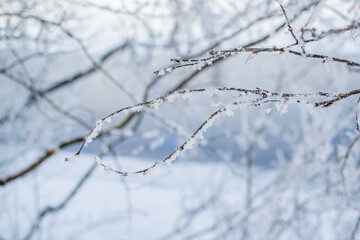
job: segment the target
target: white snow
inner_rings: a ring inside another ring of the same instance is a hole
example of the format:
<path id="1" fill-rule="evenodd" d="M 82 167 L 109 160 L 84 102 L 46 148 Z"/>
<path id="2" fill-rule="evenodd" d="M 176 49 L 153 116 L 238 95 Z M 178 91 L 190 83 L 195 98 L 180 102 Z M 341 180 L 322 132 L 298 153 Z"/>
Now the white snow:
<path id="1" fill-rule="evenodd" d="M 242 183 L 243 179 L 233 175 L 228 166 L 221 163 L 204 163 L 189 162 L 168 166 L 163 166 L 145 176 L 140 175 L 125 178 L 126 187 L 118 174 L 105 174 L 102 166 L 98 166 L 94 173 L 82 188 L 63 210 L 44 219 L 41 225 L 41 234 L 44 239 L 85 239 L 89 240 L 102 238 L 111 239 L 142 239 L 158 239 L 174 231 L 184 213 L 189 212 L 192 206 L 196 211 L 196 206 L 205 207 L 204 213 L 200 212 L 190 228 L 183 228 L 185 233 L 193 233 L 201 230 L 215 223 L 222 224 L 222 218 L 212 212 L 216 209 L 222 214 L 240 209 L 244 201 L 245 187 Z M 69 192 L 88 168 L 93 157 L 83 154 L 80 160 L 71 165 L 61 165 L 61 161 L 55 162 L 55 165 L 44 166 L 43 170 L 52 173 L 48 176 L 38 176 L 37 181 L 43 182 L 39 194 L 43 200 L 38 207 L 56 206 Z M 3 204 L 15 204 L 22 209 L 22 213 L 28 213 L 19 215 L 20 219 L 33 219 L 35 213 L 28 210 L 33 209 L 34 200 L 33 189 L 36 185 L 35 179 L 29 178 L 20 184 L 16 183 L 17 191 L 5 187 L 0 194 Z M 254 192 L 258 191 L 272 182 L 276 179 L 276 171 L 254 168 Z M 122 157 L 118 160 L 124 168 L 141 169 L 150 162 L 135 158 Z M 7 227 L 8 218 L 3 216 L 0 220 L 1 237 L 11 236 L 12 229 Z M 101 159 L 95 156 L 95 160 L 111 169 L 109 158 Z M 216 205 L 207 205 L 207 199 L 211 199 L 211 193 L 216 193 L 214 198 Z M 25 234 L 30 226 L 22 225 L 19 234 Z M 272 218 L 264 216 L 261 221 L 265 223 Z M 70 153 L 63 153 L 56 157 L 61 159 Z M 316 191 L 317 186 L 309 183 L 309 187 Z M 9 208 L 6 216 L 14 216 Z M 179 239 L 186 239 L 185 235 L 178 234 Z M 223 205 L 229 204 L 230 208 L 222 209 Z M 16 194 L 22 196 L 14 202 Z M 336 216 L 327 220 L 331 222 Z M 219 191 L 217 186 L 223 186 Z M 315 207 L 314 203 L 310 206 Z M 281 200 L 289 200 L 285 198 Z"/>

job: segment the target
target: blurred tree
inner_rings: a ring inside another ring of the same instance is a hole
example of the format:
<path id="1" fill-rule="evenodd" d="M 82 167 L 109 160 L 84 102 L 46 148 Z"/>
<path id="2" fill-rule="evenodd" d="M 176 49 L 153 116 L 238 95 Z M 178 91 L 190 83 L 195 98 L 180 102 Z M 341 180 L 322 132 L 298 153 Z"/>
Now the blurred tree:
<path id="1" fill-rule="evenodd" d="M 271 0 L 239 1 L 231 0 L 191 1 L 169 0 L 139 1 L 95 1 L 71 0 L 42 2 L 34 0 L 4 0 L 0 5 L 0 97 L 2 103 L 0 109 L 0 178 L 2 206 L 0 239 L 71 238 L 58 236 L 62 229 L 52 229 L 52 218 L 66 209 L 76 198 L 97 169 L 102 168 L 120 174 L 127 201 L 111 204 L 127 206 L 129 216 L 133 215 L 131 179 L 123 178 L 131 174 L 143 174 L 165 163 L 170 164 L 177 159 L 204 162 L 203 167 L 214 165 L 217 172 L 210 175 L 211 181 L 194 194 L 182 193 L 182 211 L 174 229 L 159 229 L 156 235 L 166 239 L 220 238 L 229 239 L 356 239 L 359 235 L 360 212 L 359 189 L 359 133 L 358 114 L 360 89 L 356 80 L 360 71 L 359 53 L 360 3 L 355 0 L 338 0 L 281 1 Z M 59 188 L 46 187 L 46 180 L 57 177 L 62 171 L 71 172 L 77 176 L 70 184 L 60 183 Z M 133 155 L 157 160 L 146 161 L 148 167 L 135 169 L 122 158 Z M 79 158 L 66 158 L 72 162 L 59 170 L 58 162 L 74 152 Z M 94 161 L 80 161 L 84 149 L 97 156 Z M 202 177 L 202 171 L 195 171 L 191 176 L 196 184 Z M 81 229 L 74 224 L 71 231 Z M 47 199 L 48 195 L 58 196 Z M 136 221 L 129 217 L 128 222 Z"/>

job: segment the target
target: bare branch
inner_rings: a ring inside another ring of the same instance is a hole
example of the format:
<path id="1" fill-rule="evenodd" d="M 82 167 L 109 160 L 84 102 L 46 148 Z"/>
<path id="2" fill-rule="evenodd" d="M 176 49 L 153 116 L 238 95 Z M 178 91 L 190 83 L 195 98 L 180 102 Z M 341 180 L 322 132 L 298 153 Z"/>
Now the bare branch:
<path id="1" fill-rule="evenodd" d="M 353 21 L 351 24 L 344 28 L 331 29 L 327 31 L 323 31 L 319 34 L 316 33 L 316 29 L 315 28 L 307 29 L 302 29 L 303 32 L 310 32 L 310 33 L 313 38 L 304 40 L 305 43 L 310 42 L 317 41 L 325 38 L 332 35 L 337 35 L 348 31 L 355 30 L 360 28 L 360 22 L 358 21 Z"/>
<path id="2" fill-rule="evenodd" d="M 213 51 L 208 52 L 211 56 L 206 58 L 198 59 L 185 59 L 177 58 L 170 60 L 179 64 L 154 72 L 157 75 L 163 75 L 168 72 L 171 72 L 176 69 L 191 66 L 200 71 L 202 69 L 206 66 L 211 65 L 220 59 L 224 59 L 242 53 L 249 52 L 253 54 L 264 53 L 271 53 L 275 52 L 280 53 L 286 53 L 291 54 L 302 57 L 312 59 L 321 59 L 324 61 L 329 61 L 342 63 L 352 67 L 356 67 L 360 68 L 360 63 L 346 59 L 339 58 L 335 57 L 330 57 L 325 55 L 317 54 L 305 53 L 292 50 L 288 49 L 293 46 L 295 45 L 291 45 L 281 48 L 274 47 L 268 48 L 234 48 L 229 50 Z"/>
<path id="3" fill-rule="evenodd" d="M 281 2 L 277 0 L 277 2 L 279 5 L 283 13 L 286 20 L 287 25 L 288 29 L 288 30 L 291 34 L 295 41 L 295 44 L 298 44 L 299 42 L 293 31 L 293 29 L 291 25 L 285 10 L 281 3 L 279 3 Z"/>
<path id="4" fill-rule="evenodd" d="M 50 157 L 54 155 L 60 149 L 62 149 L 72 145 L 83 141 L 83 137 L 78 137 L 80 138 L 75 138 L 64 142 L 59 144 L 57 148 L 54 148 L 47 151 L 36 161 L 27 167 L 20 171 L 15 174 L 13 174 L 4 178 L 0 179 L 0 186 L 4 186 L 14 180 L 26 175 L 27 174 L 31 172 L 39 166 L 46 160 Z"/>
<path id="5" fill-rule="evenodd" d="M 97 71 L 97 67 L 93 65 L 86 70 L 83 71 L 76 74 L 75 75 L 57 82 L 53 85 L 41 91 L 42 94 L 47 94 L 64 87 L 76 82 L 81 79 L 88 76 L 93 73 Z M 123 50 L 127 47 L 129 46 L 129 42 L 125 42 L 125 43 L 119 45 L 109 50 L 104 54 L 101 56 L 98 65 L 102 65 L 113 56 L 117 53 Z"/>
<path id="6" fill-rule="evenodd" d="M 232 109 L 241 104 L 250 103 L 251 106 L 258 106 L 262 104 L 287 102 L 291 99 L 294 103 L 311 105 L 314 107 L 329 107 L 334 103 L 350 96 L 360 94 L 360 89 L 354 90 L 347 93 L 336 94 L 320 92 L 314 93 L 308 93 L 296 94 L 271 92 L 260 89 L 252 90 L 236 88 L 225 88 L 205 89 L 195 89 L 178 91 L 164 95 L 152 100 L 120 109 L 99 120 L 96 125 L 85 138 L 85 140 L 78 151 L 73 157 L 64 159 L 68 161 L 80 154 L 85 146 L 93 141 L 99 134 L 105 122 L 110 121 L 114 117 L 123 112 L 138 112 L 142 111 L 147 107 L 151 107 L 156 109 L 165 101 L 172 101 L 181 95 L 195 93 L 210 93 L 211 95 L 218 92 L 238 92 L 240 100 L 243 96 L 243 99 L 221 108 L 215 112 L 194 132 L 192 136 L 179 147 L 164 159 L 156 162 L 151 166 L 145 169 L 139 171 L 133 172 L 119 171 L 114 169 L 110 166 L 105 164 L 98 158 L 96 159 L 98 164 L 110 171 L 118 173 L 124 176 L 128 176 L 130 174 L 145 174 L 156 167 L 165 163 L 170 164 L 185 151 L 190 149 L 195 143 L 197 139 L 202 138 L 203 134 L 214 122 L 218 117 L 225 114 L 229 111 L 231 116 Z M 330 100 L 312 103 L 304 98 L 317 98 L 319 97 L 333 98 Z M 259 97 L 254 99 L 249 98 L 253 96 Z"/>
<path id="7" fill-rule="evenodd" d="M 26 240 L 30 239 L 39 227 L 41 223 L 41 222 L 47 215 L 56 213 L 65 208 L 68 203 L 74 198 L 83 185 L 87 180 L 93 173 L 96 168 L 96 164 L 95 163 L 91 165 L 91 166 L 80 180 L 65 198 L 58 205 L 54 206 L 50 206 L 46 207 L 39 213 L 35 222 L 29 231 L 24 238 L 24 240 Z"/>

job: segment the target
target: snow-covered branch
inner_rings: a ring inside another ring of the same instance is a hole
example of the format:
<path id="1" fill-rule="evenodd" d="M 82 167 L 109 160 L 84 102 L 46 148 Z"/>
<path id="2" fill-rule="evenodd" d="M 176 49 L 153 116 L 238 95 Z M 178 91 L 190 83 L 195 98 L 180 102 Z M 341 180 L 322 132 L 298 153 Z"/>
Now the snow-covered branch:
<path id="1" fill-rule="evenodd" d="M 167 101 L 170 102 L 181 96 L 187 98 L 194 94 L 199 93 L 207 94 L 211 96 L 215 94 L 238 93 L 239 100 L 216 111 L 198 127 L 196 131 L 180 146 L 164 159 L 156 162 L 151 166 L 145 169 L 133 172 L 121 171 L 115 170 L 110 166 L 105 164 L 98 158 L 95 160 L 106 169 L 120 174 L 124 176 L 131 174 L 145 174 L 156 167 L 163 164 L 170 164 L 186 151 L 193 148 L 194 144 L 196 144 L 198 140 L 203 138 L 203 133 L 214 124 L 215 120 L 222 116 L 234 116 L 233 110 L 242 105 L 257 106 L 265 104 L 272 104 L 281 114 L 286 112 L 289 104 L 303 104 L 312 112 L 314 108 L 321 107 L 328 107 L 336 102 L 354 95 L 360 94 L 360 89 L 355 90 L 345 93 L 330 93 L 322 92 L 293 94 L 295 93 L 284 93 L 272 92 L 259 88 L 254 90 L 237 88 L 225 88 L 199 89 L 182 90 L 164 95 L 152 100 L 123 108 L 120 109 L 97 121 L 96 126 L 85 138 L 85 140 L 78 151 L 74 156 L 78 156 L 82 152 L 83 148 L 93 141 L 98 135 L 106 122 L 111 122 L 113 118 L 117 116 L 121 113 L 125 114 L 143 111 L 149 107 L 157 110 L 161 104 Z M 330 100 L 319 100 L 324 98 Z M 68 161 L 72 158 L 67 158 L 66 161 Z"/>

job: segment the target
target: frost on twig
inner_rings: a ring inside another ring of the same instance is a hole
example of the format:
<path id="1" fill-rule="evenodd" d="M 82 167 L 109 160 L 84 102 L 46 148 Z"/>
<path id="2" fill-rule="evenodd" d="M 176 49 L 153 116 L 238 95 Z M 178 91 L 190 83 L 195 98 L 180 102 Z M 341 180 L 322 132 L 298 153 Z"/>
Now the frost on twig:
<path id="1" fill-rule="evenodd" d="M 96 122 L 96 126 L 91 132 L 85 139 L 84 146 L 86 146 L 93 141 L 94 138 L 96 138 L 101 130 L 104 123 L 104 120 L 99 120 Z"/>
<path id="2" fill-rule="evenodd" d="M 311 93 L 298 93 L 300 94 L 271 92 L 263 89 L 253 89 L 229 88 L 225 87 L 223 88 L 208 88 L 185 90 L 178 91 L 164 95 L 152 100 L 120 109 L 112 113 L 98 121 L 95 128 L 88 135 L 75 156 L 79 155 L 84 147 L 88 144 L 92 142 L 95 137 L 99 135 L 104 124 L 121 113 L 136 112 L 143 111 L 149 107 L 157 110 L 161 104 L 166 101 L 172 102 L 181 95 L 184 99 L 196 93 L 205 93 L 211 97 L 215 94 L 228 93 L 238 93 L 238 100 L 229 105 L 222 106 L 200 125 L 196 131 L 180 146 L 165 158 L 156 162 L 148 168 L 133 172 L 119 171 L 114 169 L 110 166 L 106 165 L 97 158 L 95 160 L 106 169 L 111 172 L 115 172 L 124 176 L 135 174 L 146 174 L 151 170 L 160 165 L 165 164 L 170 164 L 185 152 L 193 148 L 197 144 L 198 140 L 203 138 L 204 132 L 213 125 L 216 120 L 221 116 L 234 116 L 233 110 L 242 105 L 248 104 L 250 106 L 258 106 L 266 104 L 270 104 L 281 114 L 286 113 L 289 104 L 303 104 L 311 113 L 315 107 L 328 107 L 338 101 L 351 96 L 360 94 L 360 89 L 355 90 L 345 93 L 338 94 L 321 92 Z M 155 148 L 165 140 L 160 138 L 158 142 L 153 142 L 152 147 Z M 357 129 L 359 128 L 357 121 Z M 270 111 L 267 108 L 266 112 Z M 356 119 L 357 120 L 357 112 Z"/>
<path id="3" fill-rule="evenodd" d="M 333 57 L 327 55 L 314 53 L 309 53 L 305 52 L 305 46 L 310 43 L 321 40 L 333 35 L 337 35 L 349 31 L 360 29 L 360 24 L 359 20 L 353 21 L 347 26 L 343 28 L 333 29 L 317 33 L 315 28 L 310 29 L 306 28 L 300 28 L 301 36 L 297 37 L 291 24 L 291 21 L 288 17 L 284 7 L 278 0 L 276 1 L 279 5 L 283 15 L 284 15 L 288 32 L 290 33 L 295 42 L 286 46 L 256 47 L 239 47 L 226 50 L 219 50 L 221 51 L 212 50 L 208 51 L 209 56 L 204 58 L 194 59 L 186 59 L 179 57 L 170 60 L 175 65 L 153 72 L 157 75 L 163 75 L 171 72 L 179 68 L 190 67 L 199 71 L 205 67 L 213 64 L 219 60 L 239 54 L 244 53 L 249 53 L 253 54 L 264 53 L 292 54 L 300 57 L 312 59 L 321 59 L 322 61 L 329 61 L 346 64 L 349 67 L 353 67 L 355 71 L 360 68 L 360 63 L 348 59 Z M 304 39 L 304 33 L 311 33 L 311 38 L 307 39 Z M 297 46 L 300 47 L 302 51 L 296 51 L 292 49 Z"/>
<path id="4" fill-rule="evenodd" d="M 167 72 L 170 72 L 179 68 L 187 67 L 191 66 L 195 69 L 200 70 L 206 66 L 211 65 L 216 61 L 220 59 L 224 59 L 228 57 L 243 53 L 253 53 L 251 54 L 267 53 L 290 54 L 310 59 L 317 59 L 345 64 L 349 67 L 352 67 L 356 69 L 360 69 L 360 62 L 352 61 L 347 59 L 335 57 L 330 57 L 326 55 L 320 54 L 307 53 L 296 51 L 290 48 L 294 46 L 293 44 L 288 46 L 282 47 L 275 47 L 277 46 L 269 47 L 259 47 L 255 48 L 251 47 L 233 48 L 228 50 L 213 51 L 207 52 L 210 56 L 205 58 L 199 59 L 176 59 L 176 61 L 172 60 L 177 64 L 175 65 L 155 72 L 155 74 L 159 75 L 159 73 L 164 74 Z"/>

